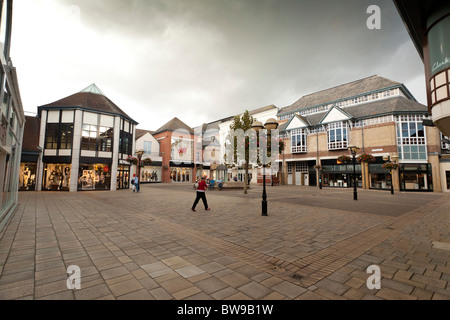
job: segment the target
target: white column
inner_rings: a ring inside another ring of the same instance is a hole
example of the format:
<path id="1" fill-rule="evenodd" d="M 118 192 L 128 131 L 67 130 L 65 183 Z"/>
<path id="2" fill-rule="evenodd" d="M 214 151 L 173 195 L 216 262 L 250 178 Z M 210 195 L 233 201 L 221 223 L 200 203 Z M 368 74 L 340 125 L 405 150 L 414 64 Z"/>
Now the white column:
<path id="1" fill-rule="evenodd" d="M 78 187 L 78 183 L 79 169 L 80 165 L 79 163 L 80 157 L 81 139 L 82 127 L 83 113 L 80 109 L 75 111 L 74 125 L 73 142 L 71 170 L 70 187 L 70 192 L 76 192 Z"/>
<path id="2" fill-rule="evenodd" d="M 114 128 L 113 149 L 113 153 L 111 169 L 111 183 L 110 190 L 114 191 L 117 190 L 117 177 L 119 157 L 119 149 L 120 127 L 120 117 L 116 116 L 114 119 Z"/>
<path id="3" fill-rule="evenodd" d="M 46 126 L 47 112 L 46 110 L 42 110 L 41 115 L 40 133 L 39 140 L 39 147 L 40 147 L 42 151 L 39 155 L 37 164 L 36 181 L 36 191 L 42 191 L 43 174 L 44 170 L 43 156 L 44 152 L 45 140 L 45 134 Z"/>

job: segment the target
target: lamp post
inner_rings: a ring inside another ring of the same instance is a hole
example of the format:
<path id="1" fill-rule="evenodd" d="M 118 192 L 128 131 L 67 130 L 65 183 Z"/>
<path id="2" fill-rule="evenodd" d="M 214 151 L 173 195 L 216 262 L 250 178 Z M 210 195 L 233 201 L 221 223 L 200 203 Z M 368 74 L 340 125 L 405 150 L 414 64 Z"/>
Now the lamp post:
<path id="1" fill-rule="evenodd" d="M 278 127 L 278 123 L 275 119 L 271 118 L 269 119 L 268 119 L 264 125 L 259 121 L 255 121 L 252 125 L 252 128 L 256 130 L 258 134 L 262 129 L 266 129 L 269 133 L 272 130 L 276 129 Z M 263 153 L 263 184 L 262 205 L 262 216 L 267 216 L 267 205 L 266 184 L 265 163 L 266 161 L 265 156 L 267 151 Z M 266 146 L 267 147 L 268 143 Z"/>
<path id="2" fill-rule="evenodd" d="M 390 169 L 391 181 L 391 194 L 394 194 L 393 179 L 393 169 Z M 386 155 L 384 155 L 383 158 L 383 160 L 387 162 L 388 161 L 390 161 L 391 157 L 392 156 Z"/>
<path id="3" fill-rule="evenodd" d="M 359 149 L 358 147 L 354 146 L 349 146 L 348 149 L 351 153 L 353 158 L 353 182 L 354 190 L 353 192 L 354 196 L 354 200 L 358 200 L 357 195 L 356 175 L 356 154 Z"/>
<path id="4" fill-rule="evenodd" d="M 138 180 L 138 192 L 140 189 L 141 176 L 140 174 L 141 160 L 142 156 L 145 152 L 145 150 L 141 149 L 137 150 L 136 149 L 136 154 L 138 158 L 137 174 Z"/>

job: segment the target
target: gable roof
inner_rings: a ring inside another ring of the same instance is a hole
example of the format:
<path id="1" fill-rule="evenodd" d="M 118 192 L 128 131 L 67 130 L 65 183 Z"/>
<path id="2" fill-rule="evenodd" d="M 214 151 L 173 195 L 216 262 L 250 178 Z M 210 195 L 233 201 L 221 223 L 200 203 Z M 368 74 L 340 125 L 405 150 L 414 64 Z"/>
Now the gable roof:
<path id="1" fill-rule="evenodd" d="M 320 121 L 320 123 L 326 123 L 338 121 L 347 120 L 351 119 L 352 117 L 351 115 L 340 108 L 336 106 L 333 106 L 327 111 Z M 332 119 L 327 119 L 329 117 Z"/>
<path id="2" fill-rule="evenodd" d="M 427 113 L 428 109 L 426 106 L 417 102 L 401 96 L 397 96 L 387 99 L 377 100 L 362 104 L 350 107 L 347 107 L 339 110 L 343 112 L 353 119 L 358 120 L 391 114 L 395 115 L 407 113 Z M 319 125 L 329 111 L 303 116 L 313 126 Z M 284 127 L 283 125 L 283 130 L 286 130 L 288 121 Z M 281 127 L 279 131 L 282 131 Z"/>
<path id="3" fill-rule="evenodd" d="M 22 152 L 39 152 L 38 145 L 39 147 L 40 127 L 40 119 L 35 116 L 25 116 L 26 121 L 25 121 L 23 137 L 22 148 Z"/>
<path id="4" fill-rule="evenodd" d="M 153 131 L 146 130 L 142 129 L 137 129 L 136 127 L 135 132 L 135 140 L 139 139 L 140 138 L 146 134 L 148 133 L 153 134 Z"/>
<path id="5" fill-rule="evenodd" d="M 175 131 L 179 129 L 183 129 L 187 130 L 190 134 L 194 134 L 194 130 L 179 119 L 176 117 L 175 117 L 164 125 L 155 131 L 153 134 L 157 134 L 166 131 Z"/>
<path id="6" fill-rule="evenodd" d="M 280 109 L 279 114 L 297 111 L 306 108 L 336 101 L 347 98 L 353 97 L 371 92 L 374 92 L 382 89 L 401 86 L 401 83 L 384 78 L 377 75 L 375 75 L 344 84 L 320 91 L 307 95 L 303 96 L 291 105 Z"/>
<path id="7" fill-rule="evenodd" d="M 44 105 L 38 107 L 39 116 L 42 109 L 63 108 L 81 108 L 85 110 L 91 111 L 111 114 L 118 115 L 122 116 L 137 125 L 137 122 L 131 118 L 122 110 L 101 92 L 101 91 L 94 83 L 86 88 L 79 92 L 64 98 L 48 104 Z"/>
<path id="8" fill-rule="evenodd" d="M 285 129 L 283 130 L 290 130 L 298 128 L 302 128 L 310 126 L 310 124 L 307 119 L 307 118 L 304 117 L 299 115 L 294 115 L 283 128 Z"/>

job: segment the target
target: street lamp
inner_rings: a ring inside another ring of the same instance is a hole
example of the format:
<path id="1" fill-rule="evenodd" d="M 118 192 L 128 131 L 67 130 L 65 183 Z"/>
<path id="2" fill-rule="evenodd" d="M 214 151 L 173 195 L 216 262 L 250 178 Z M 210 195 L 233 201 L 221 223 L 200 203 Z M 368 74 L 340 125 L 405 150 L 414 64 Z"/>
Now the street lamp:
<path id="1" fill-rule="evenodd" d="M 255 121 L 252 125 L 252 127 L 258 134 L 262 129 L 266 129 L 269 133 L 271 130 L 275 130 L 278 126 L 278 122 L 275 119 L 271 118 L 269 119 L 268 119 L 264 125 L 259 121 Z M 262 216 L 267 216 L 267 202 L 266 187 L 266 183 L 265 164 L 266 160 L 265 158 L 266 152 L 263 152 L 263 184 L 262 205 Z M 268 143 L 266 146 L 267 147 Z"/>
<path id="2" fill-rule="evenodd" d="M 394 194 L 393 179 L 393 169 L 390 170 L 391 180 L 391 194 Z M 393 161 L 395 157 L 388 155 L 384 155 L 383 158 L 384 162 L 385 160 L 386 162 L 391 160 L 392 157 Z"/>
<path id="3" fill-rule="evenodd" d="M 141 177 L 140 173 L 141 161 L 142 156 L 145 152 L 145 150 L 141 149 L 137 150 L 136 149 L 136 154 L 138 158 L 138 166 L 137 170 L 138 184 L 138 189 L 136 190 L 140 191 L 140 183 Z"/>
<path id="4" fill-rule="evenodd" d="M 359 148 L 355 146 L 349 146 L 348 149 L 351 153 L 353 157 L 353 177 L 354 193 L 353 191 L 354 196 L 354 200 L 358 200 L 357 198 L 357 194 L 356 175 L 356 154 L 359 150 Z"/>

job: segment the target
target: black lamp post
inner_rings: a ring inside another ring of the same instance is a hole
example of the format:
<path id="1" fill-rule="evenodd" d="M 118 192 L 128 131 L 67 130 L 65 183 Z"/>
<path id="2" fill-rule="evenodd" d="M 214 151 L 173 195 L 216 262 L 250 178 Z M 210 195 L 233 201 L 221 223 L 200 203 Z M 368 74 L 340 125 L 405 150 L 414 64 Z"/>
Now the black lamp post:
<path id="1" fill-rule="evenodd" d="M 252 124 L 252 128 L 256 130 L 258 134 L 262 129 L 264 129 L 268 130 L 268 132 L 277 128 L 278 127 L 278 123 L 275 119 L 271 118 L 270 120 L 269 118 L 263 126 L 260 121 L 256 121 Z M 266 183 L 265 164 L 266 160 L 265 157 L 267 150 L 262 154 L 264 154 L 263 163 L 263 184 L 262 205 L 262 216 L 267 216 L 267 202 L 266 187 Z M 266 146 L 267 148 L 268 146 L 268 142 Z"/>
<path id="2" fill-rule="evenodd" d="M 140 191 L 141 176 L 140 174 L 141 162 L 142 156 L 145 152 L 145 150 L 141 149 L 140 149 L 136 151 L 136 154 L 138 158 L 137 174 L 138 180 L 138 190 Z"/>
<path id="3" fill-rule="evenodd" d="M 390 169 L 391 181 L 391 194 L 394 194 L 393 179 L 393 169 Z M 390 161 L 391 157 L 392 156 L 386 155 L 384 157 L 383 155 L 383 160 L 387 162 L 388 161 Z"/>
<path id="4" fill-rule="evenodd" d="M 353 158 L 353 182 L 354 190 L 353 192 L 354 196 L 354 200 L 358 200 L 357 195 L 356 175 L 356 154 L 359 149 L 358 147 L 354 146 L 349 146 L 348 149 L 351 153 Z"/>

